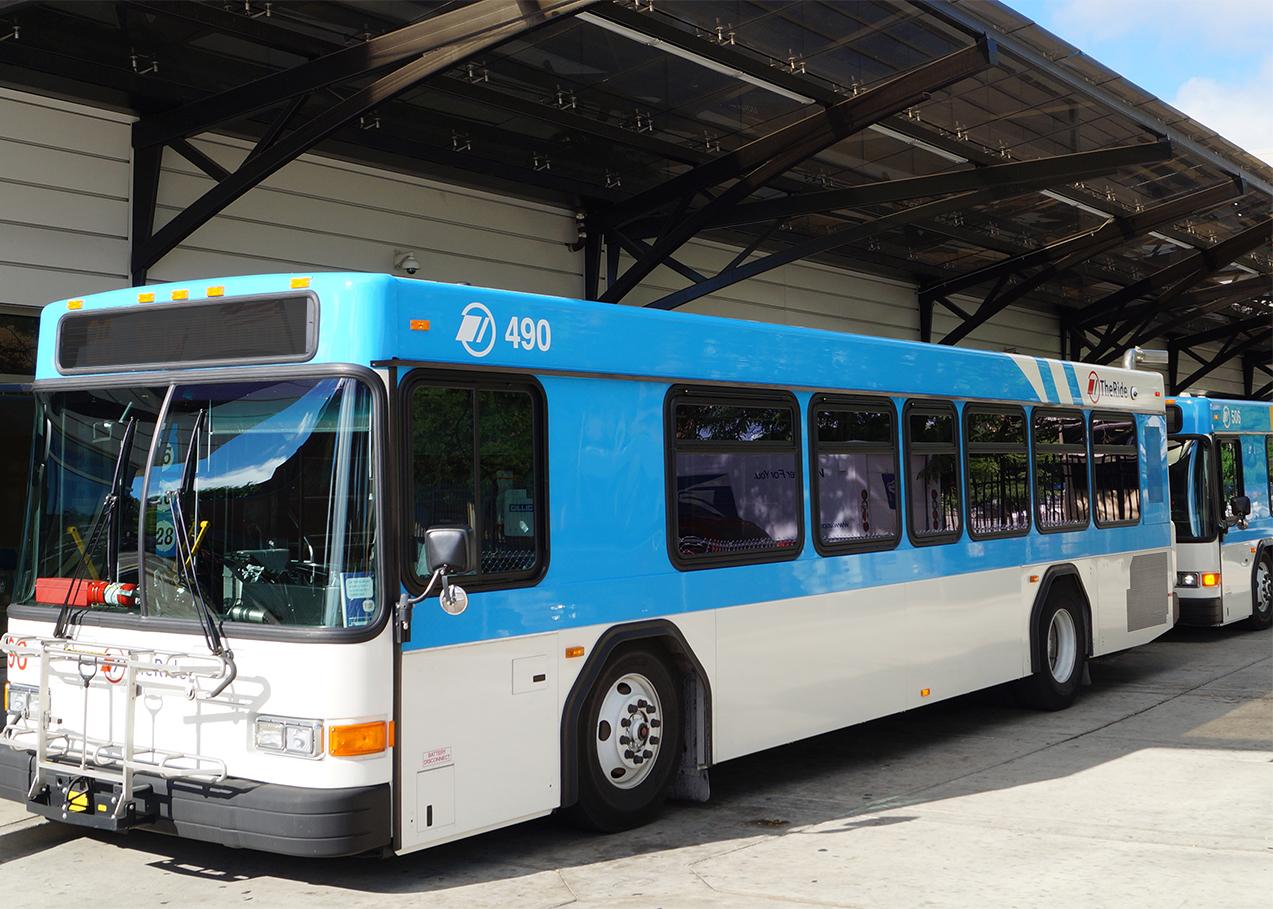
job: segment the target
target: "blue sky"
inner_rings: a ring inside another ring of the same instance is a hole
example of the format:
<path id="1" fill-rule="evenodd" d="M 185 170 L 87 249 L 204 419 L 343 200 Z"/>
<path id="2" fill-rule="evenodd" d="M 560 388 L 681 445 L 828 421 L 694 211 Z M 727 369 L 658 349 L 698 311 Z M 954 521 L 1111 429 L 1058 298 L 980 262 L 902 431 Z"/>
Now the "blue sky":
<path id="1" fill-rule="evenodd" d="M 1008 5 L 1133 82 L 1266 161 L 1273 163 L 1273 0 L 1004 0 Z"/>

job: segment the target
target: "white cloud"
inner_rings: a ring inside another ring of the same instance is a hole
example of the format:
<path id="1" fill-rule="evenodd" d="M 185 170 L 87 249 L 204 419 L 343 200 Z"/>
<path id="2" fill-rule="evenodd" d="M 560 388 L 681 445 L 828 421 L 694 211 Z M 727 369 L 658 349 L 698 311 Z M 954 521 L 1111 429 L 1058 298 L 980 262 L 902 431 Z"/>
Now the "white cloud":
<path id="1" fill-rule="evenodd" d="M 1245 150 L 1273 165 L 1273 59 L 1272 55 L 1266 57 L 1252 79 L 1240 84 L 1227 83 L 1204 77 L 1192 77 L 1182 84 L 1170 104 Z"/>
<path id="2" fill-rule="evenodd" d="M 1139 40 L 1149 36 L 1202 44 L 1217 49 L 1257 51 L 1267 48 L 1273 35 L 1273 3 L 1268 0 L 1208 0 L 1204 3 L 1193 0 L 1061 0 L 1052 9 L 1052 22 L 1071 42 L 1082 48 L 1085 42 L 1106 40 L 1131 35 Z"/>

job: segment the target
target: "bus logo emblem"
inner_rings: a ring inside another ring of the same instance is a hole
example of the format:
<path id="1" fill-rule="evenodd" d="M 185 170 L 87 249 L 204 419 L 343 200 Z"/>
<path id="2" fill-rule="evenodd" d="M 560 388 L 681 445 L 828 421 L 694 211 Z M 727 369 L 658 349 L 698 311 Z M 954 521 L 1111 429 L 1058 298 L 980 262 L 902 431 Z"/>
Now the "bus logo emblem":
<path id="1" fill-rule="evenodd" d="M 476 358 L 484 357 L 490 352 L 495 342 L 496 332 L 493 315 L 483 303 L 474 302 L 467 305 L 461 313 L 461 321 L 456 338 L 470 355 Z"/>
<path id="2" fill-rule="evenodd" d="M 1094 370 L 1089 373 L 1087 394 L 1093 405 L 1099 401 L 1101 394 L 1101 383 L 1097 374 Z"/>

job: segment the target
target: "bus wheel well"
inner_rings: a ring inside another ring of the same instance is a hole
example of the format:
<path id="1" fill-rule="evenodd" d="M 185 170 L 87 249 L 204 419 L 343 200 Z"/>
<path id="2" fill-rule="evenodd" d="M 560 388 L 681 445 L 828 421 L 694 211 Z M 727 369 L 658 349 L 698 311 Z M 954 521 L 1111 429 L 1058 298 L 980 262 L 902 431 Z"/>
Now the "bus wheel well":
<path id="1" fill-rule="evenodd" d="M 575 803 L 578 797 L 579 770 L 579 748 L 578 735 L 583 707 L 590 691 L 604 668 L 617 652 L 642 646 L 660 655 L 681 685 L 684 754 L 682 762 L 682 775 L 687 764 L 699 768 L 709 766 L 711 758 L 711 689 L 705 670 L 678 628 L 670 621 L 658 619 L 611 627 L 598 639 L 563 704 L 561 731 L 561 807 L 566 808 Z M 673 781 L 673 792 L 683 788 L 683 784 Z"/>
<path id="2" fill-rule="evenodd" d="M 1088 657 L 1093 656 L 1094 630 L 1091 605 L 1077 567 L 1069 563 L 1050 566 L 1044 574 L 1031 611 L 1029 624 L 1031 673 L 1040 671 L 1039 660 L 1039 616 L 1044 608 L 1054 597 L 1079 602 L 1082 612 L 1085 652 Z"/>

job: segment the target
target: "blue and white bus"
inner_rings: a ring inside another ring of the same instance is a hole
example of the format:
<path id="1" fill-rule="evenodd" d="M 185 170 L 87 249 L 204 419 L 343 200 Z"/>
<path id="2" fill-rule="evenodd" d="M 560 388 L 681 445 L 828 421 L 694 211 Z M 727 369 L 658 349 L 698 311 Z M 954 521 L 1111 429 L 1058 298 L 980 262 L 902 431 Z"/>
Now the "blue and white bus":
<path id="1" fill-rule="evenodd" d="M 258 276 L 151 286 L 55 303 L 43 311 L 35 388 L 43 411 L 18 592 L 4 645 L 10 663 L 0 793 L 51 819 L 112 829 L 137 825 L 222 844 L 309 855 L 411 851 L 565 809 L 590 827 L 616 831 L 650 819 L 667 795 L 704 799 L 711 764 L 1008 681 L 1030 705 L 1057 710 L 1075 699 L 1090 659 L 1149 642 L 1174 625 L 1165 400 L 1158 374 L 366 274 Z"/>
<path id="2" fill-rule="evenodd" d="M 1176 592 L 1179 599 L 1179 621 L 1184 625 L 1219 626 L 1241 622 L 1260 630 L 1273 624 L 1273 407 L 1270 403 L 1185 396 L 1168 400 L 1169 449 L 1172 513 L 1176 536 Z"/>

